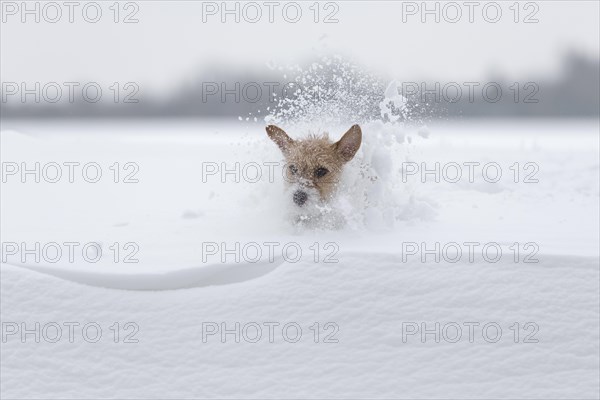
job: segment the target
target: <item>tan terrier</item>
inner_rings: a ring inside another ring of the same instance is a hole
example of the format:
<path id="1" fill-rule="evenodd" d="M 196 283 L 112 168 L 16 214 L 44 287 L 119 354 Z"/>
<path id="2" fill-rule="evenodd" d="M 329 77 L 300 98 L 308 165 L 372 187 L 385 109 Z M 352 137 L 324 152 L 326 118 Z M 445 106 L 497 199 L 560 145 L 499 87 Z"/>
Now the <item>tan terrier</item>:
<path id="1" fill-rule="evenodd" d="M 344 165 L 352 159 L 360 147 L 362 139 L 361 128 L 357 125 L 353 125 L 343 136 L 340 140 L 334 143 L 329 138 L 327 134 L 319 135 L 310 135 L 306 138 L 298 140 L 293 140 L 280 128 L 270 124 L 266 129 L 268 135 L 280 148 L 286 160 L 284 176 L 294 204 L 301 209 L 304 214 L 314 214 L 310 209 L 319 209 L 330 201 L 335 194 Z"/>

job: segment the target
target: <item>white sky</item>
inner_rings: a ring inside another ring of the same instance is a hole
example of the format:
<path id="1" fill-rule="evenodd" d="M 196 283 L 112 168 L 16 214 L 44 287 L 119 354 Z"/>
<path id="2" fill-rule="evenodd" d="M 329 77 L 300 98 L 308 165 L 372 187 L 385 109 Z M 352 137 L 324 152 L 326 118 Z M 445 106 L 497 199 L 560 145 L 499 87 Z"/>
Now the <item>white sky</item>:
<path id="1" fill-rule="evenodd" d="M 268 7 L 259 1 L 263 15 L 259 23 L 235 22 L 232 15 L 222 24 L 219 13 L 202 22 L 202 2 L 184 1 L 137 1 L 139 24 L 113 24 L 112 1 L 100 2 L 103 13 L 100 22 L 93 24 L 83 21 L 81 7 L 74 10 L 75 23 L 68 23 L 68 7 L 62 7 L 63 17 L 58 23 L 34 22 L 31 15 L 27 23 L 20 23 L 20 13 L 13 16 L 4 11 L 1 32 L 1 72 L 3 81 L 56 81 L 137 82 L 149 89 L 174 89 L 186 78 L 211 65 L 222 63 L 242 71 L 265 68 L 268 63 L 284 64 L 297 63 L 323 53 L 344 54 L 377 72 L 388 73 L 400 79 L 427 79 L 469 81 L 484 79 L 494 70 L 511 77 L 540 76 L 557 72 L 561 54 L 573 49 L 598 57 L 599 47 L 599 1 L 548 1 L 534 2 L 539 8 L 535 16 L 540 23 L 513 23 L 512 1 L 499 1 L 503 15 L 495 25 L 484 21 L 482 13 L 483 5 L 491 2 L 480 2 L 474 13 L 475 23 L 468 23 L 468 8 L 458 1 L 464 16 L 458 23 L 434 22 L 432 16 L 423 24 L 418 14 L 403 22 L 403 7 L 409 7 L 409 2 L 391 1 L 337 1 L 336 24 L 314 23 L 314 12 L 309 8 L 314 2 L 299 2 L 303 15 L 297 24 L 286 22 L 282 15 L 283 1 L 275 8 L 273 24 L 268 22 Z M 335 9 L 333 5 L 326 9 L 323 1 L 320 5 L 320 20 Z M 535 10 L 532 5 L 524 11 L 524 2 L 520 2 L 520 19 Z M 21 1 L 3 3 L 3 11 L 11 3 L 20 7 Z M 254 17 L 254 9 L 247 8 L 249 17 Z M 121 17 L 129 13 L 131 9 L 121 11 Z M 288 8 L 289 16 L 294 17 L 293 8 Z M 492 7 L 488 16 L 495 16 Z"/>

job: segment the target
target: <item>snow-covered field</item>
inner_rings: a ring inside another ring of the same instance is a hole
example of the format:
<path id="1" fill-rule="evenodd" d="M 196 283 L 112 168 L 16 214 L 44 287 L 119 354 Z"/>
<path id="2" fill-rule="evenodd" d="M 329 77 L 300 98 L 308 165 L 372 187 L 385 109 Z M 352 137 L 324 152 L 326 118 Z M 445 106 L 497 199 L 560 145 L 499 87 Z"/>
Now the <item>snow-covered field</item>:
<path id="1" fill-rule="evenodd" d="M 299 229 L 287 218 L 292 199 L 284 194 L 280 163 L 283 158 L 260 123 L 216 120 L 211 122 L 131 121 L 60 123 L 3 122 L 1 137 L 2 182 L 1 201 L 2 264 L 1 269 L 1 398 L 597 398 L 600 394 L 599 121 L 521 121 L 441 122 L 424 129 L 374 123 L 363 125 L 363 146 L 346 171 L 337 205 L 347 222 L 340 230 Z M 335 140 L 351 126 L 327 127 Z M 284 126 L 292 137 L 304 133 Z"/>

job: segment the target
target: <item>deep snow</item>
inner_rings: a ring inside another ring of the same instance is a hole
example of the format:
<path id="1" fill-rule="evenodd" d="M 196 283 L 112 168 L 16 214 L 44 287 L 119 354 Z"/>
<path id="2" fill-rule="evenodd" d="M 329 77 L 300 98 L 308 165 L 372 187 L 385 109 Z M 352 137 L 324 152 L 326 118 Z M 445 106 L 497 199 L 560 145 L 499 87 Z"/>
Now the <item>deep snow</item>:
<path id="1" fill-rule="evenodd" d="M 348 168 L 339 202 L 349 224 L 340 231 L 294 229 L 286 218 L 288 204 L 279 175 L 271 184 L 266 175 L 257 183 L 221 181 L 219 174 L 202 177 L 202 164 L 279 162 L 282 154 L 266 136 L 263 124 L 216 121 L 209 123 L 84 122 L 70 125 L 50 123 L 2 123 L 1 162 L 97 162 L 104 173 L 99 183 L 86 183 L 77 174 L 74 182 L 20 182 L 20 175 L 8 176 L 1 193 L 2 243 L 101 242 L 104 256 L 97 262 L 69 261 L 65 255 L 56 264 L 8 254 L 1 267 L 1 311 L 4 333 L 10 323 L 40 324 L 97 321 L 104 333 L 99 343 L 87 343 L 78 329 L 73 344 L 68 341 L 66 327 L 58 343 L 35 342 L 30 334 L 22 344 L 19 334 L 6 336 L 2 344 L 1 397 L 118 398 L 306 398 L 505 398 L 596 398 L 599 394 L 599 192 L 598 121 L 489 121 L 432 125 L 427 130 L 371 123 L 363 126 L 364 143 L 356 161 Z M 485 182 L 478 169 L 473 182 L 420 182 L 420 175 L 401 176 L 406 163 L 497 163 L 504 174 L 498 183 Z M 465 254 L 458 263 L 406 254 L 411 242 L 431 248 L 437 243 L 498 243 L 504 254 L 497 264 L 484 259 L 479 248 L 472 263 Z M 203 242 L 227 245 L 273 242 L 280 244 L 271 261 L 264 246 L 260 263 L 250 263 L 203 253 Z M 236 343 L 231 334 L 223 344 L 217 334 L 202 340 L 203 323 L 226 323 L 228 328 L 255 322 L 263 327 L 263 338 L 256 343 Z M 458 343 L 410 335 L 403 341 L 403 323 L 423 323 L 429 328 L 454 322 L 464 328 Z M 471 344 L 463 323 L 497 323 L 503 330 L 498 343 L 488 343 L 477 328 Z M 139 343 L 114 343 L 110 327 L 115 323 L 135 322 Z M 138 264 L 122 262 L 129 249 L 122 248 L 116 263 L 109 246 L 136 243 Z M 303 336 L 297 343 L 287 343 L 278 329 L 293 321 L 302 328 Z M 304 251 L 298 263 L 284 258 L 279 249 L 292 241 Z M 123 183 L 126 162 L 136 163 L 138 183 Z M 535 163 L 537 183 L 524 183 L 524 163 Z M 332 329 L 323 329 L 328 321 L 337 325 L 336 343 L 322 343 Z M 280 323 L 270 344 L 263 323 Z M 336 139 L 351 125 L 327 127 Z M 536 325 L 538 343 L 522 343 Z M 113 163 L 120 162 L 119 183 L 113 183 Z M 315 343 L 311 325 L 320 322 L 319 343 Z M 376 180 L 357 180 L 358 171 L 365 171 Z M 519 323 L 519 343 L 514 343 L 513 323 Z M 515 184 L 512 166 L 519 162 L 519 182 Z M 520 262 L 514 262 L 513 243 L 518 242 Z M 292 137 L 303 133 L 286 126 Z M 320 247 L 317 262 L 312 245 Z M 523 262 L 528 253 L 536 263 Z"/>

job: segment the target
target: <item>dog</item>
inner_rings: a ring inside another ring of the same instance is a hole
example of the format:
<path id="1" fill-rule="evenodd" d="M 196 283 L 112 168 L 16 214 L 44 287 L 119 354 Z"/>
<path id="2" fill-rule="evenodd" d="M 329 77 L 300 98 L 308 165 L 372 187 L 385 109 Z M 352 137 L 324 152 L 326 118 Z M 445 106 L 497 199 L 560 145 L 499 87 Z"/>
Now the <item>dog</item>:
<path id="1" fill-rule="evenodd" d="M 362 132 L 359 125 L 354 125 L 336 142 L 332 142 L 326 133 L 321 135 L 310 135 L 304 139 L 294 140 L 288 136 L 284 130 L 274 125 L 268 125 L 266 129 L 268 136 L 279 148 L 285 157 L 284 176 L 286 183 L 286 189 L 291 197 L 290 199 L 294 208 L 295 221 L 307 225 L 322 225 L 326 227 L 339 226 L 341 217 L 331 210 L 330 203 L 337 192 L 344 165 L 353 159 L 360 147 L 362 140 Z"/>

